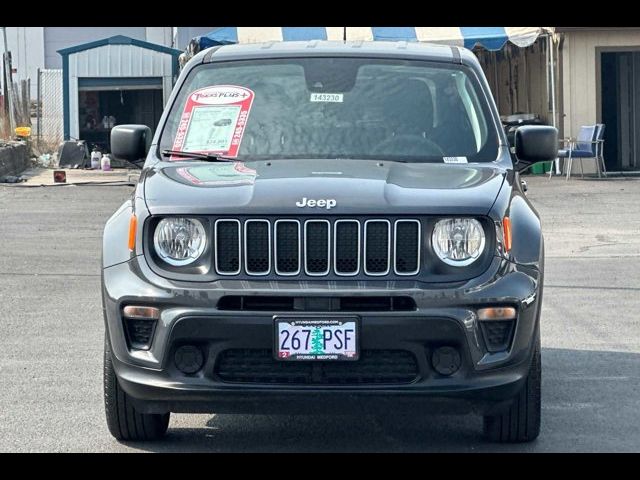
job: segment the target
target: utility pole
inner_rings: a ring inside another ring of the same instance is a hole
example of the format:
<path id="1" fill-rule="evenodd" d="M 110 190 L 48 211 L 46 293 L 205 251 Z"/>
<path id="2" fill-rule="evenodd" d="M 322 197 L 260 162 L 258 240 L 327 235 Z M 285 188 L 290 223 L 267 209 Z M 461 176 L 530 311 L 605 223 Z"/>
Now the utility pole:
<path id="1" fill-rule="evenodd" d="M 15 127 L 15 122 L 13 104 L 13 92 L 12 69 L 10 53 L 8 49 L 8 44 L 6 31 L 6 27 L 2 27 L 4 44 L 4 63 L 3 61 L 5 78 L 4 78 L 7 95 L 6 101 L 8 106 L 10 127 L 10 135 L 12 138 Z"/>

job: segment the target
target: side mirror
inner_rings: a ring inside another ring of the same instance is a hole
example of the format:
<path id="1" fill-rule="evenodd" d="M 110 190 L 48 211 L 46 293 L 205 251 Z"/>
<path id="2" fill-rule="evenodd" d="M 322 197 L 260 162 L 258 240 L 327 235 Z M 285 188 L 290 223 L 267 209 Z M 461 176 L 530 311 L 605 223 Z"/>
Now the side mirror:
<path id="1" fill-rule="evenodd" d="M 135 163 L 145 159 L 150 147 L 152 138 L 151 129 L 144 125 L 130 124 L 132 125 L 119 125 L 114 127 L 111 131 L 111 153 L 115 159 L 120 159 Z"/>
<path id="2" fill-rule="evenodd" d="M 556 160 L 558 153 L 558 132 L 556 128 L 551 126 L 533 125 L 526 125 L 518 128 L 515 133 L 515 154 L 518 161 L 516 165 L 518 170 L 521 171 L 535 163 Z"/>

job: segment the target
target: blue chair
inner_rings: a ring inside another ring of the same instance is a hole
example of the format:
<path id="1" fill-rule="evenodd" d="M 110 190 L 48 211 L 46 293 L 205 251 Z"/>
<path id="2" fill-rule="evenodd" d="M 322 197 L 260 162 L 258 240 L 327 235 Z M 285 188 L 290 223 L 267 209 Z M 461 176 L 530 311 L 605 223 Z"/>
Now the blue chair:
<path id="1" fill-rule="evenodd" d="M 599 149 L 598 145 L 601 143 L 596 140 L 598 133 L 604 134 L 604 128 L 599 129 L 597 125 L 581 126 L 577 139 L 564 139 L 560 141 L 568 144 L 568 148 L 562 149 L 558 151 L 558 158 L 564 158 L 568 160 L 566 164 L 566 180 L 570 178 L 572 167 L 572 163 L 574 158 L 580 159 L 581 174 L 584 178 L 583 159 L 588 158 L 595 158 L 598 175 L 600 177 Z"/>
<path id="2" fill-rule="evenodd" d="M 596 152 L 598 153 L 597 162 L 599 161 L 601 165 L 602 169 L 602 173 L 603 173 L 605 177 L 607 176 L 606 167 L 603 155 L 604 143 L 604 138 L 605 124 L 596 124 L 597 129 L 596 130 Z M 600 175 L 600 170 L 598 171 L 599 175 Z"/>

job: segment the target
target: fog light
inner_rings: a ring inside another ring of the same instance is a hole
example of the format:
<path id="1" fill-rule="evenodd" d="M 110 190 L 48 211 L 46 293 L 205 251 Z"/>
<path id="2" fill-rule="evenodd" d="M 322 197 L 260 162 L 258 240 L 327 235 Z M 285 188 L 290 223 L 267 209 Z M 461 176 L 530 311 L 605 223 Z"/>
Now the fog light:
<path id="1" fill-rule="evenodd" d="M 508 350 L 512 340 L 517 314 L 516 308 L 502 306 L 500 307 L 491 307 L 478 309 L 477 314 L 483 337 L 488 351 L 492 353 Z"/>
<path id="2" fill-rule="evenodd" d="M 186 374 L 194 374 L 202 368 L 204 361 L 204 357 L 200 349 L 192 345 L 187 345 L 177 348 L 174 359 L 177 369 Z"/>
<path id="3" fill-rule="evenodd" d="M 126 327 L 127 336 L 130 347 L 139 350 L 149 350 L 152 342 L 157 321 L 160 316 L 160 312 L 158 308 L 141 306 L 132 306 L 130 305 L 123 308 L 122 313 Z"/>
<path id="4" fill-rule="evenodd" d="M 433 353 L 432 358 L 432 364 L 434 369 L 441 375 L 451 375 L 460 369 L 461 359 L 459 352 L 453 347 L 446 346 L 437 348 Z"/>

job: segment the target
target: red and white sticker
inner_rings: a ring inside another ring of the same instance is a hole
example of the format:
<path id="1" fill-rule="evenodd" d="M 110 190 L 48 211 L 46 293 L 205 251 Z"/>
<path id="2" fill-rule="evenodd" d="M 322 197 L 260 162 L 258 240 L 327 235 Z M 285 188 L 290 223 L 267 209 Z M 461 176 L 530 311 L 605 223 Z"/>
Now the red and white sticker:
<path id="1" fill-rule="evenodd" d="M 177 131 L 173 146 L 173 150 L 203 153 L 223 154 L 230 157 L 236 157 L 238 153 L 254 97 L 254 92 L 248 88 L 232 85 L 217 85 L 197 90 L 190 94 L 185 105 Z"/>

